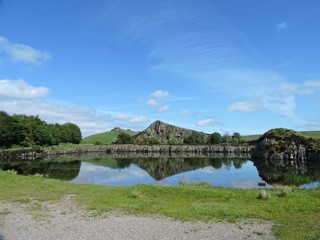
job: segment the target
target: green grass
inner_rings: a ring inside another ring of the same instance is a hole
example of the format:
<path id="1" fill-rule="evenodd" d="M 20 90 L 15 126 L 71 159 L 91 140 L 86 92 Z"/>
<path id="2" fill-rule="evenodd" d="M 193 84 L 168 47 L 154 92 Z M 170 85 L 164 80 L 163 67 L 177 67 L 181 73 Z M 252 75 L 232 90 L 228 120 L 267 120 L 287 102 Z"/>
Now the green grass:
<path id="1" fill-rule="evenodd" d="M 86 137 L 82 139 L 81 144 L 95 144 L 99 143 L 102 144 L 106 144 L 110 143 L 116 139 L 118 138 L 119 132 L 111 131 L 109 132 L 107 132 L 93 135 Z"/>
<path id="2" fill-rule="evenodd" d="M 263 135 L 259 134 L 261 135 L 258 134 L 256 135 L 250 135 L 242 136 L 242 139 L 246 140 L 244 141 L 249 141 L 256 140 L 261 136 Z"/>
<path id="3" fill-rule="evenodd" d="M 112 130 L 111 131 L 102 133 L 96 134 L 86 137 L 82 139 L 81 144 L 109 144 L 115 141 L 120 133 L 123 132 L 130 133 L 128 134 L 133 135 L 137 133 L 128 129 L 129 130 L 119 129 L 121 128 L 116 128 Z"/>
<path id="4" fill-rule="evenodd" d="M 68 194 L 74 194 L 76 203 L 83 206 L 89 210 L 95 210 L 102 213 L 107 211 L 118 210 L 133 214 L 152 214 L 168 216 L 175 219 L 197 221 L 219 221 L 223 220 L 234 222 L 244 219 L 250 219 L 254 218 L 268 220 L 275 222 L 273 230 L 277 237 L 281 239 L 320 239 L 320 189 L 308 190 L 296 190 L 283 197 L 278 197 L 275 190 L 266 190 L 272 197 L 265 200 L 257 200 L 258 190 L 248 190 L 213 188 L 205 184 L 188 185 L 182 184 L 175 187 L 140 185 L 132 187 L 113 187 L 94 185 L 77 185 L 55 180 L 38 177 L 28 177 L 0 172 L 0 201 L 15 203 L 29 203 L 34 200 L 55 202 Z"/>
<path id="5" fill-rule="evenodd" d="M 302 135 L 306 137 L 310 137 L 316 139 L 320 139 L 320 131 L 300 131 L 299 133 L 303 134 Z M 258 138 L 262 136 L 262 134 L 256 134 L 254 135 L 250 135 L 242 136 L 243 139 L 247 141 L 257 140 Z"/>
<path id="6" fill-rule="evenodd" d="M 314 138 L 316 139 L 320 139 L 320 131 L 301 131 L 300 133 L 305 136 L 308 137 Z"/>

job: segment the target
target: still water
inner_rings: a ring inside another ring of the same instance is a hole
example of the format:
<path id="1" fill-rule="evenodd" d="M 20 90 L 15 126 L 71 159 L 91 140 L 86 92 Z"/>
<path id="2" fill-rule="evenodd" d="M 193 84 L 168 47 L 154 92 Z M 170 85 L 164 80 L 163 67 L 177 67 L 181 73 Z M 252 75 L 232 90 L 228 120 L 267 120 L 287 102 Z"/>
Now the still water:
<path id="1" fill-rule="evenodd" d="M 265 183 L 259 175 L 256 168 L 251 161 L 247 161 L 242 164 L 240 169 L 234 166 L 232 160 L 229 165 L 224 164 L 219 168 L 217 169 L 211 166 L 200 167 L 194 170 L 190 169 L 186 171 L 181 171 L 180 173 L 170 174 L 170 170 L 165 174 L 166 169 L 162 169 L 163 173 L 163 178 L 157 178 L 157 172 L 161 169 L 144 169 L 134 163 L 124 168 L 114 168 L 101 166 L 88 162 L 83 161 L 78 176 L 70 182 L 77 183 L 82 183 L 99 184 L 117 186 L 128 186 L 140 184 L 149 184 L 171 186 L 177 185 L 181 182 L 188 183 L 206 182 L 213 186 L 233 188 L 254 188 L 258 187 L 258 184 Z"/>
<path id="2" fill-rule="evenodd" d="M 312 188 L 320 186 L 320 168 L 319 163 L 288 163 L 288 166 L 279 166 L 263 161 L 256 162 L 246 159 L 237 158 L 232 159 L 226 158 L 146 158 L 142 157 L 134 158 L 123 158 L 101 157 L 91 158 L 86 157 L 72 160 L 61 160 L 39 161 L 0 164 L 0 170 L 14 170 L 21 174 L 25 175 L 42 174 L 46 177 L 65 180 L 77 184 L 81 183 L 88 184 L 97 184 L 115 186 L 130 186 L 140 184 L 149 184 L 169 186 L 174 186 L 180 183 L 191 183 L 206 182 L 215 187 L 236 188 L 250 189 L 251 188 L 266 188 L 270 187 L 274 184 L 292 184 L 304 188 Z"/>

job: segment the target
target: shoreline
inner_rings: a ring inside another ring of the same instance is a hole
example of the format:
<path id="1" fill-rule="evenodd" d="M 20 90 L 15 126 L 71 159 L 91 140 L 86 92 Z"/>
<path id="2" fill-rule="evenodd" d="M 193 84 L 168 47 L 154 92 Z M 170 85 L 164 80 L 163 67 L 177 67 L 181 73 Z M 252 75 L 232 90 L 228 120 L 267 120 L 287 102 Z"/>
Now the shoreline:
<path id="1" fill-rule="evenodd" d="M 219 145 L 144 145 L 122 144 L 98 145 L 81 145 L 81 144 L 69 149 L 55 149 L 55 146 L 51 147 L 54 149 L 37 149 L 38 150 L 30 149 L 6 150 L 0 151 L 0 161 L 4 161 L 13 159 L 18 160 L 33 160 L 72 155 L 88 154 L 93 153 L 101 154 L 124 155 L 129 154 L 133 155 L 152 156 L 181 156 L 194 157 L 198 156 L 209 157 L 217 155 L 220 156 L 232 155 L 237 156 L 241 155 L 246 155 L 250 156 L 254 148 L 252 145 Z"/>

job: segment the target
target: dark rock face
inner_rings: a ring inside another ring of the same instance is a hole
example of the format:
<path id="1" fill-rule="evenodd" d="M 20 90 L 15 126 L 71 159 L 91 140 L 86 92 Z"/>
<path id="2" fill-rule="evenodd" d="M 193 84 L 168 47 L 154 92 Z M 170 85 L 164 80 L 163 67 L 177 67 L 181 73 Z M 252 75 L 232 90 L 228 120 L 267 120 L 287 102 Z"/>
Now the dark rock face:
<path id="1" fill-rule="evenodd" d="M 307 149 L 305 145 L 294 141 L 289 141 L 285 143 L 285 146 L 278 146 L 280 145 L 275 138 L 264 138 L 260 140 L 259 140 L 253 153 L 253 157 L 255 158 L 259 158 L 275 160 L 283 161 L 284 160 L 305 160 L 307 157 Z"/>
<path id="2" fill-rule="evenodd" d="M 320 154 L 318 150 L 318 140 L 305 137 L 292 130 L 286 129 L 272 129 L 264 134 L 257 142 L 252 154 L 252 158 L 259 172 L 259 174 L 264 180 L 270 184 L 277 183 L 285 183 L 290 180 L 308 181 L 312 181 L 312 179 L 319 179 Z"/>
<path id="3" fill-rule="evenodd" d="M 137 140 L 141 140 L 151 138 L 153 137 L 158 139 L 159 143 L 163 144 L 170 143 L 170 141 L 174 141 L 178 144 L 179 143 L 183 143 L 183 139 L 189 135 L 193 132 L 192 130 L 178 127 L 165 123 L 161 121 L 155 121 L 155 122 L 151 124 L 148 128 L 136 135 L 135 137 Z M 201 133 L 203 134 L 207 137 L 208 135 L 209 134 Z"/>
<path id="4" fill-rule="evenodd" d="M 320 155 L 318 147 L 320 141 L 313 139 L 304 137 L 292 130 L 286 129 L 272 129 L 259 138 L 256 144 L 255 149 L 253 152 L 252 157 L 255 158 L 270 160 L 277 160 L 279 163 L 290 160 L 298 160 L 303 161 L 307 159 L 320 159 Z"/>

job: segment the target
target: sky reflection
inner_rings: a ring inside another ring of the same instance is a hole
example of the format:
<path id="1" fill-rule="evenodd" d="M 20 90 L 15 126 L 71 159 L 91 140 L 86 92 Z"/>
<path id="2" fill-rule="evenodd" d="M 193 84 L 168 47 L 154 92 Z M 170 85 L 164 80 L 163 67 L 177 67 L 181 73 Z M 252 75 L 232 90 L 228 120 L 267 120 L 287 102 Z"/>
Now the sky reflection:
<path id="1" fill-rule="evenodd" d="M 149 184 L 169 186 L 174 186 L 182 182 L 189 183 L 206 182 L 213 186 L 217 187 L 240 188 L 259 188 L 258 183 L 260 182 L 264 182 L 259 175 L 257 169 L 250 160 L 242 164 L 241 168 L 235 168 L 232 163 L 227 165 L 222 164 L 221 168 L 217 169 L 211 166 L 205 167 L 190 171 L 188 171 L 173 175 L 157 181 L 151 177 L 149 173 L 135 164 L 130 164 L 129 167 L 123 168 L 114 168 L 92 164 L 84 161 L 81 165 L 80 171 L 77 177 L 70 182 L 74 183 L 97 184 L 115 186 L 130 186 L 140 184 Z"/>

